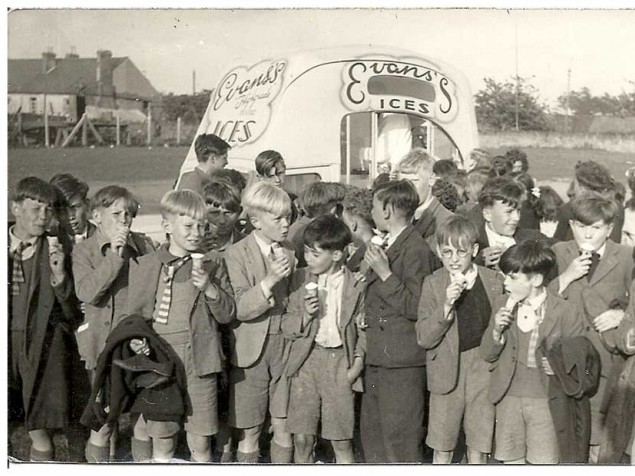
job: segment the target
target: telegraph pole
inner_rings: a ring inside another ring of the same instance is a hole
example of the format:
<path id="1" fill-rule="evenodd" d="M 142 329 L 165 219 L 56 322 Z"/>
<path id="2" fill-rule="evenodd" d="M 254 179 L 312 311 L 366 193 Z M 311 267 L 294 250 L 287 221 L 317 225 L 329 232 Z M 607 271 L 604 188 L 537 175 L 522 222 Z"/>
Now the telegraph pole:
<path id="1" fill-rule="evenodd" d="M 518 25 L 516 21 L 515 26 L 515 72 L 516 80 L 515 103 L 515 129 L 518 133 L 519 129 L 519 83 L 518 60 Z"/>
<path id="2" fill-rule="evenodd" d="M 569 125 L 570 105 L 570 101 L 571 79 L 571 67 L 569 67 L 568 70 L 567 86 L 566 105 L 566 113 L 565 132 L 569 132 Z"/>
<path id="3" fill-rule="evenodd" d="M 196 74 L 195 70 L 193 70 L 192 75 L 192 83 L 193 93 L 191 94 L 195 95 L 196 93 Z"/>

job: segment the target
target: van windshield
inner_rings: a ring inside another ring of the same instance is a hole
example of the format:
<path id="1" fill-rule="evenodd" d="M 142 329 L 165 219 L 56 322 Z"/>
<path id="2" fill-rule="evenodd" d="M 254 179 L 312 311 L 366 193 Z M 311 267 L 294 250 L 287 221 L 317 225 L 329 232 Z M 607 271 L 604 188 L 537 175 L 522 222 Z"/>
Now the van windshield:
<path id="1" fill-rule="evenodd" d="M 341 129 L 341 173 L 346 182 L 358 186 L 365 187 L 369 180 L 375 179 L 379 174 L 391 172 L 402 158 L 413 148 L 419 147 L 424 149 L 437 160 L 442 159 L 451 159 L 460 166 L 462 160 L 458 149 L 452 140 L 443 129 L 433 122 L 417 115 L 400 113 L 359 112 L 346 115 L 342 120 Z"/>

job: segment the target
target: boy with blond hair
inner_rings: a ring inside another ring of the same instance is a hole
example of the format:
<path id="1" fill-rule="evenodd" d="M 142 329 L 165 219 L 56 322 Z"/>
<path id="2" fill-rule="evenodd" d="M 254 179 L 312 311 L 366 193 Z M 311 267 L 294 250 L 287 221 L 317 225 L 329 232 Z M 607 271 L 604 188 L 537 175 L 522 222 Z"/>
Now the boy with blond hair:
<path id="1" fill-rule="evenodd" d="M 276 463 L 290 463 L 293 455 L 292 437 L 285 429 L 288 395 L 288 383 L 284 373 L 289 345 L 281 331 L 281 319 L 287 304 L 289 292 L 289 279 L 296 266 L 293 249 L 286 240 L 288 234 L 291 203 L 287 193 L 267 181 L 260 181 L 246 189 L 243 198 L 243 206 L 254 228 L 253 232 L 244 239 L 230 246 L 224 254 L 236 301 L 236 322 L 230 330 L 231 356 L 229 421 L 231 426 L 241 430 L 241 438 L 238 444 L 237 461 L 245 463 L 257 463 L 259 455 L 259 439 L 267 412 L 269 412 L 273 429 L 273 438 L 271 444 L 271 462 Z"/>
<path id="2" fill-rule="evenodd" d="M 450 464 L 462 426 L 465 432 L 468 464 L 484 464 L 491 450 L 494 428 L 494 406 L 486 399 L 490 378 L 489 366 L 478 354 L 482 337 L 488 325 L 493 303 L 503 294 L 502 280 L 497 272 L 472 263 L 478 252 L 478 228 L 466 218 L 456 215 L 437 228 L 437 242 L 438 252 L 444 267 L 426 278 L 423 283 L 416 327 L 418 343 L 427 350 L 427 385 L 431 394 L 427 445 L 434 449 L 433 464 Z"/>
<path id="3" fill-rule="evenodd" d="M 203 199 L 191 190 L 169 191 L 161 200 L 162 227 L 170 239 L 155 252 L 142 257 L 131 267 L 127 309 L 129 314 L 139 314 L 152 321 L 153 330 L 172 347 L 185 369 L 187 379 L 186 390 L 193 412 L 186 417 L 185 429 L 192 462 L 211 462 L 210 437 L 217 432 L 218 422 L 216 400 L 217 373 L 221 371 L 221 349 L 218 324 L 231 322 L 236 314 L 231 287 L 222 258 L 213 252 L 198 256 L 192 253 L 200 251 L 207 212 Z M 134 461 L 152 460 L 159 462 L 169 461 L 174 453 L 179 424 L 175 422 L 150 421 L 139 415 L 134 427 L 132 445 Z M 136 353 L 148 353 L 147 342 L 133 339 L 130 346 Z"/>

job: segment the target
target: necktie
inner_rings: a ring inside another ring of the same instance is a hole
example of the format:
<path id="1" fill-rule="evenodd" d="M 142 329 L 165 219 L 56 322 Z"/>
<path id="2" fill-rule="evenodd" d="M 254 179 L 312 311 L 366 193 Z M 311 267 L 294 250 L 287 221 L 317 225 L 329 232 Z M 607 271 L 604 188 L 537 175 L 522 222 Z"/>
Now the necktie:
<path id="1" fill-rule="evenodd" d="M 175 261 L 168 265 L 162 268 L 166 271 L 165 286 L 161 300 L 158 307 L 155 310 L 154 321 L 160 324 L 167 324 L 168 322 L 169 311 L 171 302 L 172 284 L 174 276 L 180 267 L 184 265 L 191 257 L 191 255 L 186 255 L 186 256 Z"/>
<path id="2" fill-rule="evenodd" d="M 535 316 L 535 320 L 533 329 L 529 340 L 527 362 L 527 368 L 537 368 L 537 364 L 535 356 L 538 341 L 539 333 L 539 327 L 544 319 L 544 303 L 534 312 Z"/>
<path id="3" fill-rule="evenodd" d="M 593 252 L 591 255 L 591 264 L 587 275 L 587 279 L 590 281 L 595 271 L 596 270 L 600 260 L 600 256 L 597 252 Z"/>
<path id="4" fill-rule="evenodd" d="M 12 270 L 11 291 L 13 296 L 17 296 L 20 291 L 20 283 L 25 283 L 25 278 L 23 269 L 22 264 L 22 255 L 24 251 L 27 247 L 31 246 L 31 243 L 20 242 L 20 243 L 16 249 L 13 253 L 13 265 Z"/>

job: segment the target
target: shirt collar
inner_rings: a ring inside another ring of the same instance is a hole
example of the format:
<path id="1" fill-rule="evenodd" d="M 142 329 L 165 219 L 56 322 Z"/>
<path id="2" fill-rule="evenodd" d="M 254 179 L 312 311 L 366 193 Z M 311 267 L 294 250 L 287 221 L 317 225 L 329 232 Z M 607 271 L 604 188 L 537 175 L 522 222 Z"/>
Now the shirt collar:
<path id="1" fill-rule="evenodd" d="M 515 244 L 516 242 L 513 237 L 505 236 L 499 234 L 492 229 L 489 223 L 485 223 L 485 230 L 487 235 L 488 241 L 490 246 L 501 246 L 506 249 Z"/>
<path id="2" fill-rule="evenodd" d="M 525 306 L 529 306 L 536 313 L 540 307 L 545 301 L 547 297 L 547 293 L 545 288 L 543 288 L 541 293 L 536 296 L 532 298 L 527 298 L 521 303 Z"/>
<path id="3" fill-rule="evenodd" d="M 178 257 L 174 255 L 169 252 L 169 243 L 164 243 L 157 249 L 157 256 L 163 265 L 167 266 L 178 260 L 182 259 L 184 257 Z"/>
<path id="4" fill-rule="evenodd" d="M 601 259 L 606 249 L 606 242 L 596 251 L 596 252 L 599 256 Z"/>
<path id="5" fill-rule="evenodd" d="M 423 214 L 425 211 L 430 205 L 434 199 L 434 195 L 430 192 L 430 193 L 427 199 L 415 210 L 413 218 L 415 221 L 420 219 Z"/>
<path id="6" fill-rule="evenodd" d="M 332 290 L 338 288 L 343 282 L 344 272 L 343 265 L 338 271 L 332 274 L 324 274 L 318 275 L 318 287 L 322 289 Z"/>
<path id="7" fill-rule="evenodd" d="M 36 244 L 39 237 L 34 237 L 28 240 L 23 240 L 17 237 L 14 233 L 14 229 L 15 225 L 10 227 L 9 232 L 10 242 L 9 249 L 11 253 L 15 252 L 19 248 L 20 243 L 24 242 L 25 244 L 29 244 L 32 246 L 28 248 L 34 249 Z M 24 254 L 31 254 L 33 253 L 26 252 Z"/>
<path id="8" fill-rule="evenodd" d="M 252 232 L 255 240 L 261 252 L 264 257 L 268 257 L 271 251 L 272 247 L 276 242 L 272 242 L 271 244 L 267 244 L 263 239 L 259 237 L 257 232 L 255 230 Z"/>
<path id="9" fill-rule="evenodd" d="M 390 248 L 395 242 L 401 233 L 406 229 L 408 225 L 405 225 L 404 227 L 400 229 L 397 233 L 393 234 L 388 233 L 386 240 L 386 249 Z"/>

